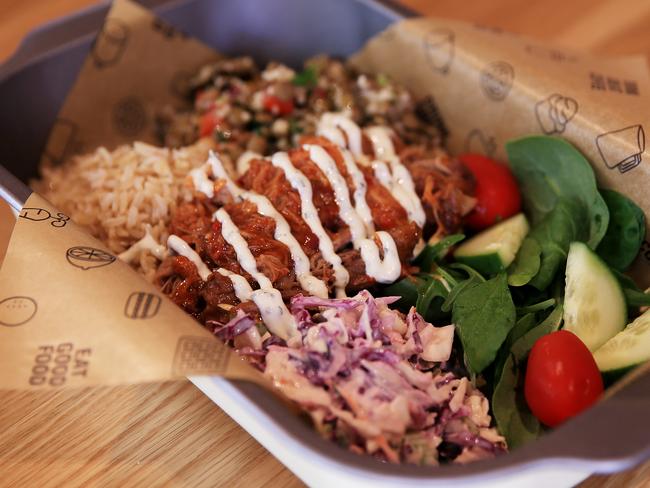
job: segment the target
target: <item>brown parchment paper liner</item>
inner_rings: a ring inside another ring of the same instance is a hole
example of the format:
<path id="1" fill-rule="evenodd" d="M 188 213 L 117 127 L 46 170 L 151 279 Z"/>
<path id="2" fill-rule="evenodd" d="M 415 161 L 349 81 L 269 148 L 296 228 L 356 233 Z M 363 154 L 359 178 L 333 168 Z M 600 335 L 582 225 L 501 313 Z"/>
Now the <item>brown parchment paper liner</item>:
<path id="1" fill-rule="evenodd" d="M 361 70 L 387 73 L 421 96 L 431 96 L 430 110 L 441 115 L 452 151 L 473 151 L 504 159 L 503 143 L 509 138 L 531 133 L 561 135 L 577 145 L 591 160 L 601 185 L 627 193 L 650 214 L 650 195 L 642 190 L 650 183 L 644 129 L 649 127 L 648 104 L 650 85 L 645 63 L 638 59 L 598 59 L 542 45 L 516 36 L 457 22 L 435 19 L 403 20 L 369 42 L 353 60 Z M 32 195 L 20 213 L 0 275 L 0 388 L 36 388 L 126 383 L 160 380 L 195 374 L 211 374 L 260 382 L 263 376 L 243 361 L 153 287 L 38 195 Z M 56 164 L 73 154 L 139 140 L 155 142 L 154 109 L 168 103 L 180 105 L 183 81 L 203 63 L 218 57 L 217 53 L 169 26 L 138 5 L 122 0 L 114 2 L 106 21 L 60 113 L 43 156 L 44 164 Z M 646 242 L 643 256 L 634 266 L 636 277 L 645 285 L 650 284 L 650 245 Z"/>
<path id="2" fill-rule="evenodd" d="M 130 383 L 163 380 L 178 377 L 209 374 L 242 379 L 264 384 L 264 377 L 236 353 L 196 322 L 127 265 L 108 252 L 100 242 L 90 236 L 37 194 L 32 194 L 20 213 L 0 273 L 0 388 L 14 389 Z"/>
<path id="3" fill-rule="evenodd" d="M 112 149 L 121 144 L 130 143 L 136 140 L 152 143 L 156 142 L 155 112 L 163 106 L 186 104 L 184 93 L 187 80 L 201 65 L 221 57 L 215 51 L 166 23 L 138 4 L 125 0 L 119 0 L 114 2 L 100 31 L 59 114 L 48 141 L 43 156 L 44 164 L 58 164 L 74 154 L 92 151 L 101 146 Z"/>
<path id="4" fill-rule="evenodd" d="M 371 40 L 353 59 L 353 65 L 366 72 L 382 72 L 405 85 L 419 97 L 431 96 L 433 110 L 437 110 L 448 132 L 448 146 L 453 153 L 478 152 L 506 161 L 504 143 L 510 139 L 531 134 L 559 135 L 571 142 L 592 162 L 600 187 L 615 189 L 631 197 L 650 216 L 650 155 L 646 149 L 644 129 L 650 129 L 650 81 L 645 57 L 605 59 L 571 52 L 493 29 L 443 19 L 423 18 L 402 21 Z M 648 239 L 630 272 L 643 287 L 650 286 L 650 243 Z M 648 231 L 650 236 L 650 219 L 647 219 Z"/>

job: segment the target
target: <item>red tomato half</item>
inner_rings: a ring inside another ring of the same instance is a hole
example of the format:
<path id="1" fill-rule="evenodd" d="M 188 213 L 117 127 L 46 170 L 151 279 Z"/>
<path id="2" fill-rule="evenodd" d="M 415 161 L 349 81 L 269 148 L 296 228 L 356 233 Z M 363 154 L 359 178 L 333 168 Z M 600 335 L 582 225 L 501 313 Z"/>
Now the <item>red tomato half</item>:
<path id="1" fill-rule="evenodd" d="M 477 200 L 475 208 L 466 218 L 467 225 L 474 230 L 480 230 L 486 228 L 519 212 L 521 208 L 521 198 L 518 186 L 516 181 L 507 165 L 500 163 L 478 154 L 466 154 L 459 156 L 459 160 L 471 171 L 476 181 L 476 191 L 475 196 Z"/>
<path id="2" fill-rule="evenodd" d="M 553 427 L 558 425 L 594 404 L 603 392 L 603 381 L 593 356 L 583 342 L 574 334 L 568 331 L 560 330 L 542 337 L 535 342 L 528 359 L 524 388 L 526 401 L 533 414 L 545 425 Z"/>

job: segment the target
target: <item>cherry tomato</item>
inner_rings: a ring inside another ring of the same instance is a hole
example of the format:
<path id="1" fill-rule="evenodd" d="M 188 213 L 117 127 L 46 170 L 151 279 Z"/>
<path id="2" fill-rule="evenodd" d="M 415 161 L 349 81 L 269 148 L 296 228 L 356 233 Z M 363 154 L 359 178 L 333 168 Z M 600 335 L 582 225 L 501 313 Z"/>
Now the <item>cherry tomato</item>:
<path id="1" fill-rule="evenodd" d="M 266 110 L 271 113 L 275 115 L 287 115 L 293 112 L 294 108 L 293 101 L 291 100 L 285 100 L 273 95 L 266 95 L 263 100 L 263 105 Z"/>
<path id="2" fill-rule="evenodd" d="M 475 196 L 477 200 L 475 208 L 466 218 L 467 225 L 474 230 L 480 230 L 486 228 L 519 212 L 521 208 L 521 197 L 517 183 L 507 165 L 500 163 L 478 154 L 466 154 L 459 156 L 459 160 L 471 171 L 476 181 Z"/>
<path id="3" fill-rule="evenodd" d="M 593 356 L 584 343 L 574 334 L 568 331 L 560 330 L 542 337 L 535 342 L 528 359 L 524 390 L 526 401 L 533 414 L 545 425 L 552 427 L 560 424 L 594 404 L 603 392 L 603 381 Z"/>
<path id="4" fill-rule="evenodd" d="M 220 118 L 216 116 L 215 112 L 212 110 L 205 113 L 200 117 L 199 128 L 200 136 L 203 137 L 208 136 L 212 134 L 216 126 L 221 122 Z"/>

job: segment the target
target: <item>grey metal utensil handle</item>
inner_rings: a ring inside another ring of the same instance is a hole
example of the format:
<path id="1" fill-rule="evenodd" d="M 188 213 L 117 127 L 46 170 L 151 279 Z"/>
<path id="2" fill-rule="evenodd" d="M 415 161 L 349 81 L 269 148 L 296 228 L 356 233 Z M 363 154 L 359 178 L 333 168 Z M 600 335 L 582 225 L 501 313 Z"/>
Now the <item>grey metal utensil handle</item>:
<path id="1" fill-rule="evenodd" d="M 9 172 L 4 166 L 0 165 L 0 197 L 12 207 L 17 213 L 21 210 L 24 204 L 32 192 L 28 187 Z"/>

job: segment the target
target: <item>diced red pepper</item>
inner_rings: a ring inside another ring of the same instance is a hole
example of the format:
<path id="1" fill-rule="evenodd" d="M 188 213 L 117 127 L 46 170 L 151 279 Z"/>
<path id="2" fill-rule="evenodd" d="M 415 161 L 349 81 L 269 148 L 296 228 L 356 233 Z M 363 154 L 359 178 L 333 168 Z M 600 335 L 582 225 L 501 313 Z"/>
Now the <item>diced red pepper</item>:
<path id="1" fill-rule="evenodd" d="M 275 115 L 287 115 L 292 113 L 294 109 L 293 100 L 284 100 L 276 96 L 272 95 L 266 95 L 263 101 L 263 105 L 265 109 L 269 112 Z"/>
<path id="2" fill-rule="evenodd" d="M 221 123 L 221 119 L 219 118 L 213 110 L 205 113 L 200 117 L 199 130 L 201 137 L 209 136 L 213 134 L 215 128 Z"/>
<path id="3" fill-rule="evenodd" d="M 315 98 L 326 99 L 327 99 L 328 95 L 328 91 L 318 86 L 316 86 L 313 90 L 313 95 Z"/>

